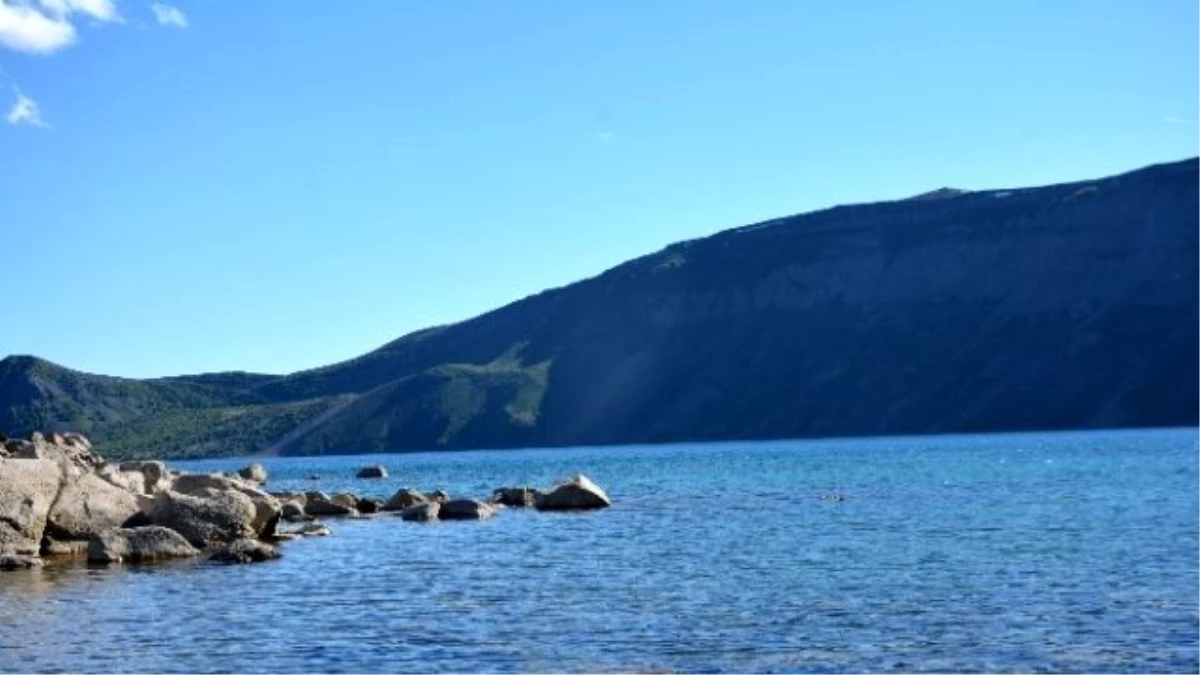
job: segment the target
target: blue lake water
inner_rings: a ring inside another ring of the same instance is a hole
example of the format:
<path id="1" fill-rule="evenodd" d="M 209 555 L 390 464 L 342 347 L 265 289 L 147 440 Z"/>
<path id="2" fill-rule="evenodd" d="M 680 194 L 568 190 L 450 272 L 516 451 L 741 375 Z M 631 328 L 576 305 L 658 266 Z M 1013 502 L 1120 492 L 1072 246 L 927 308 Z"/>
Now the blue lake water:
<path id="1" fill-rule="evenodd" d="M 202 562 L 105 569 L 74 565 L 0 574 L 0 671 L 253 672 L 559 671 L 848 672 L 925 671 L 1198 672 L 1200 629 L 1200 447 L 1195 429 L 1182 430 L 710 444 L 267 459 L 271 489 L 312 488 L 386 497 L 402 486 L 446 489 L 454 496 L 484 496 L 501 485 L 542 484 L 583 471 L 610 492 L 613 508 L 584 514 L 549 514 L 508 508 L 489 521 L 418 524 L 387 515 L 360 520 L 329 520 L 334 536 L 286 543 L 281 561 L 228 568 Z M 357 467 L 383 462 L 392 472 L 386 480 L 355 480 Z M 230 470 L 245 460 L 177 463 L 188 470 Z"/>

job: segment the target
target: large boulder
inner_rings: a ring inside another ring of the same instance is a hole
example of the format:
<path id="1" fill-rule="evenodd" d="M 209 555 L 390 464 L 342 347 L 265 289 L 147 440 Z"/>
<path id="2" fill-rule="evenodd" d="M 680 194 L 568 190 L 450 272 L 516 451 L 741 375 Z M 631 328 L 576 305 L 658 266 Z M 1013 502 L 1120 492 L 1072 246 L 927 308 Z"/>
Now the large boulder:
<path id="1" fill-rule="evenodd" d="M 401 518 L 406 521 L 424 522 L 437 520 L 441 506 L 438 502 L 425 502 L 405 508 L 400 514 Z"/>
<path id="2" fill-rule="evenodd" d="M 449 500 L 441 505 L 438 511 L 438 518 L 442 520 L 479 520 L 492 517 L 497 511 L 495 506 L 480 501 L 468 499 Z"/>
<path id="3" fill-rule="evenodd" d="M 112 529 L 99 534 L 89 542 L 87 551 L 88 561 L 95 563 L 146 562 L 177 558 L 193 557 L 199 554 L 199 550 L 193 546 L 179 533 L 169 528 L 151 525 L 141 527 Z"/>
<path id="4" fill-rule="evenodd" d="M 180 533 L 193 545 L 202 547 L 217 543 L 225 543 L 259 535 L 254 525 L 259 514 L 254 503 L 248 496 L 236 491 L 219 491 L 213 490 L 200 497 L 173 491 L 169 491 L 155 496 L 145 510 L 146 515 L 152 524 L 168 527 Z"/>
<path id="5" fill-rule="evenodd" d="M 380 479 L 385 478 L 389 475 L 386 467 L 379 465 L 370 465 L 362 467 L 357 473 L 355 477 L 362 479 Z"/>
<path id="6" fill-rule="evenodd" d="M 63 481 L 63 469 L 54 461 L 36 459 L 0 459 L 0 554 L 13 558 L 24 556 L 34 557 L 38 555 L 49 515 Z"/>
<path id="7" fill-rule="evenodd" d="M 381 500 L 371 498 L 359 497 L 356 503 L 356 509 L 363 514 L 367 514 L 376 513 L 380 511 L 383 504 Z"/>
<path id="8" fill-rule="evenodd" d="M 254 504 L 256 513 L 253 525 L 256 533 L 263 536 L 268 536 L 274 532 L 282 511 L 282 506 L 279 500 L 258 488 L 256 484 L 236 478 L 214 474 L 183 474 L 172 479 L 172 490 L 179 493 L 195 496 L 205 497 L 224 492 L 236 492 L 250 499 Z"/>
<path id="9" fill-rule="evenodd" d="M 229 564 L 241 564 L 266 561 L 279 558 L 283 555 L 277 547 L 257 540 L 241 539 L 217 548 L 208 558 L 213 561 Z"/>
<path id="10" fill-rule="evenodd" d="M 91 452 L 91 444 L 86 438 L 78 434 L 68 434 L 52 433 L 45 435 L 39 432 L 34 432 L 28 441 L 9 441 L 4 445 L 12 458 L 49 460 L 85 471 L 93 471 L 104 464 L 104 460 L 97 455 Z"/>
<path id="11" fill-rule="evenodd" d="M 539 491 L 535 489 L 527 487 L 519 487 L 515 488 L 497 488 L 493 493 L 492 502 L 514 507 L 522 507 L 533 506 Z"/>
<path id="12" fill-rule="evenodd" d="M 140 512 L 139 502 L 133 493 L 116 486 L 92 473 L 83 473 L 78 475 L 68 474 L 48 515 L 45 534 L 56 541 L 86 541 L 105 531 L 124 525 Z"/>
<path id="13" fill-rule="evenodd" d="M 432 492 L 427 496 L 429 501 L 443 504 L 450 501 L 450 495 L 444 490 L 439 489 Z"/>
<path id="14" fill-rule="evenodd" d="M 281 518 L 288 521 L 302 520 L 306 518 L 305 507 L 302 502 L 294 500 L 290 500 L 282 502 L 281 507 Z"/>
<path id="15" fill-rule="evenodd" d="M 385 511 L 399 511 L 418 504 L 429 503 L 430 499 L 418 491 L 410 488 L 405 487 L 396 492 L 381 508 Z"/>
<path id="16" fill-rule="evenodd" d="M 564 480 L 558 483 L 549 491 L 536 496 L 534 506 L 540 510 L 575 510 L 605 508 L 611 505 L 611 501 L 605 492 L 585 476 L 581 474 Z"/>
<path id="17" fill-rule="evenodd" d="M 344 506 L 350 508 L 356 508 L 359 500 L 358 497 L 350 493 L 336 493 L 328 499 L 331 503 Z"/>
<path id="18" fill-rule="evenodd" d="M 254 463 L 238 470 L 237 475 L 241 478 L 261 485 L 267 482 L 268 475 L 265 467 L 259 463 Z"/>

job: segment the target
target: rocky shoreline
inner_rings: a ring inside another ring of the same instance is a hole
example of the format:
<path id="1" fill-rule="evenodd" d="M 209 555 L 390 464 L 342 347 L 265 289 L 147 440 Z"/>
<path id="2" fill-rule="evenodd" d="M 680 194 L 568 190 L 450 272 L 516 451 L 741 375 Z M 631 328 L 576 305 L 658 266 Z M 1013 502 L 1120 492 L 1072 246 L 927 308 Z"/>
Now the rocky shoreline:
<path id="1" fill-rule="evenodd" d="M 278 544 L 298 538 L 330 535 L 331 529 L 319 519 L 381 513 L 411 522 L 486 519 L 509 507 L 548 510 L 600 509 L 612 504 L 605 491 L 581 474 L 564 480 L 544 491 L 528 487 L 498 487 L 489 499 L 454 499 L 441 490 L 426 494 L 411 488 L 402 488 L 386 501 L 342 492 L 331 495 L 321 492 L 267 492 L 267 469 L 255 463 L 231 474 L 197 474 L 170 469 L 161 461 L 105 462 L 85 436 L 74 433 L 33 433 L 29 439 L 9 439 L 0 434 L 0 570 L 30 569 L 56 559 L 82 559 L 94 564 L 133 563 L 202 556 L 221 563 L 261 562 L 282 556 Z M 387 476 L 384 467 L 364 467 L 361 478 Z"/>

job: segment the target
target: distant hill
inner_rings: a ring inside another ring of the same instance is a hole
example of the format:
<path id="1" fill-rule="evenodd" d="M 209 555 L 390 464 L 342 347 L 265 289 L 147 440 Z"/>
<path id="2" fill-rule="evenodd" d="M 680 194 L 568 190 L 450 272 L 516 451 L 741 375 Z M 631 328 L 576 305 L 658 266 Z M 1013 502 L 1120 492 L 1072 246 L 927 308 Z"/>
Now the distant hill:
<path id="1" fill-rule="evenodd" d="M 1185 425 L 1200 424 L 1198 260 L 1199 164 L 1195 158 L 1103 179 L 1037 188 L 967 192 L 945 188 L 907 200 L 838 207 L 721 232 L 624 263 L 596 277 L 536 295 L 464 322 L 418 331 L 350 361 L 284 376 L 231 373 L 139 380 L 85 374 L 24 355 L 0 360 L 0 429 L 19 434 L 49 428 L 88 432 L 110 456 L 190 457 L 267 451 L 288 454 L 829 436 Z"/>

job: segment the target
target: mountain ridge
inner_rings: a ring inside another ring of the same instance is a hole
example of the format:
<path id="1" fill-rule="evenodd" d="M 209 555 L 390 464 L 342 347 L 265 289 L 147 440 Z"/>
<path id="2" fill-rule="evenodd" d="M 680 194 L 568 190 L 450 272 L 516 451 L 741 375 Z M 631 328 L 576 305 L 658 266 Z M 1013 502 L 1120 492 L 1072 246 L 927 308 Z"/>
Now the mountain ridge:
<path id="1" fill-rule="evenodd" d="M 359 357 L 286 375 L 229 372 L 137 380 L 85 374 L 27 356 L 0 360 L 0 429 L 21 434 L 38 427 L 87 432 L 120 456 L 189 456 L 250 453 L 269 449 L 283 454 L 915 433 L 1196 424 L 1197 403 L 1196 362 L 1197 159 L 1155 165 L 1105 178 L 1030 188 L 929 193 L 901 200 L 845 205 L 756 223 L 669 245 L 569 285 L 543 291 L 461 322 L 413 331 Z"/>

